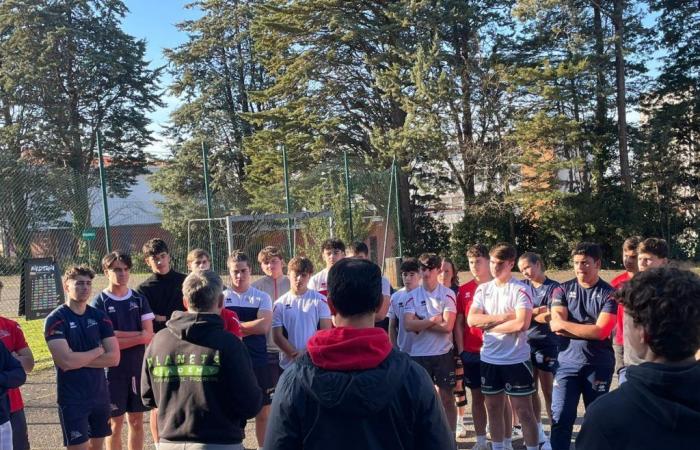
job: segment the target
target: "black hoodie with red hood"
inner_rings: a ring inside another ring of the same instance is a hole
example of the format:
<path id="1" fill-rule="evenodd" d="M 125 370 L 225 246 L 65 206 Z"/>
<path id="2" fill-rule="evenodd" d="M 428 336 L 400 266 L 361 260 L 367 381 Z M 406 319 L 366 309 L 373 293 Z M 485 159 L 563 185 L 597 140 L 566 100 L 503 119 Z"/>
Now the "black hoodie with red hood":
<path id="1" fill-rule="evenodd" d="M 284 372 L 277 385 L 265 439 L 266 450 L 299 449 L 311 450 L 318 449 L 384 449 L 399 450 L 422 449 L 455 449 L 455 440 L 427 372 L 406 355 L 393 349 L 385 332 L 378 328 L 358 329 L 341 327 L 317 332 L 308 342 L 306 353 Z"/>

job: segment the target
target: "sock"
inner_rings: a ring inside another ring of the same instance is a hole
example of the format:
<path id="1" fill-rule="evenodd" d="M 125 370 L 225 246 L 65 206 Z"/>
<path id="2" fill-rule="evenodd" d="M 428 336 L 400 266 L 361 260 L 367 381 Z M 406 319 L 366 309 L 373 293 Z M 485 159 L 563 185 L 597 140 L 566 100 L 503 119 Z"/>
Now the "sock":
<path id="1" fill-rule="evenodd" d="M 512 447 L 512 438 L 504 438 L 504 439 L 503 443 L 504 447 L 508 447 L 508 448 Z"/>
<path id="2" fill-rule="evenodd" d="M 538 430 L 539 442 L 543 442 L 546 441 L 547 437 L 544 431 L 543 424 L 540 422 L 538 422 L 537 427 L 538 425 Z"/>
<path id="3" fill-rule="evenodd" d="M 476 442 L 477 444 L 482 446 L 486 446 L 487 442 L 486 436 L 484 435 L 477 435 L 476 438 Z"/>
<path id="4" fill-rule="evenodd" d="M 504 443 L 502 442 L 496 442 L 492 441 L 492 450 L 504 450 Z"/>

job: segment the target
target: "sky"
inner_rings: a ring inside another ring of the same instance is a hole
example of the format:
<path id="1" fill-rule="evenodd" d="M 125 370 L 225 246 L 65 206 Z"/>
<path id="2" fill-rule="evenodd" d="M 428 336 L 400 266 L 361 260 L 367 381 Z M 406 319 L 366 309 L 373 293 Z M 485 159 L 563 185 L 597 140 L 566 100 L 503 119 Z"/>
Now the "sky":
<path id="1" fill-rule="evenodd" d="M 186 9 L 185 6 L 192 0 L 125 0 L 124 2 L 130 11 L 124 19 L 122 24 L 124 31 L 138 39 L 145 39 L 147 44 L 146 49 L 146 58 L 150 63 L 150 68 L 155 68 L 165 65 L 167 61 L 163 54 L 163 49 L 175 47 L 187 40 L 187 34 L 177 30 L 175 24 L 188 19 L 196 19 L 200 15 L 197 9 Z M 157 157 L 167 157 L 169 153 L 166 142 L 161 134 L 162 128 L 167 122 L 171 111 L 175 109 L 178 103 L 178 98 L 164 94 L 161 98 L 167 104 L 149 115 L 152 121 L 151 128 L 154 132 L 154 137 L 159 140 L 145 150 Z M 161 78 L 161 87 L 166 88 L 170 83 L 171 77 L 165 72 Z"/>

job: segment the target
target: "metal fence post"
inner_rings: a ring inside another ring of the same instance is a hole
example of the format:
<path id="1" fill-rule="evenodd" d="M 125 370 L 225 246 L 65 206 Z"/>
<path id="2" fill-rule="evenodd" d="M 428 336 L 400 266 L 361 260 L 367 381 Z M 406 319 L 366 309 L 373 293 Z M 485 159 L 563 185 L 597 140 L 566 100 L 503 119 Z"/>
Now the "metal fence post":
<path id="1" fill-rule="evenodd" d="M 350 243 L 354 241 L 353 221 L 352 210 L 352 199 L 351 201 L 352 191 L 350 180 L 348 162 L 347 151 L 343 151 L 344 162 L 344 166 L 346 189 L 347 198 L 348 218 L 348 223 L 350 239 Z"/>
<path id="2" fill-rule="evenodd" d="M 289 256 L 290 258 L 294 256 L 294 247 L 295 243 L 292 238 L 292 220 L 289 216 L 291 213 L 291 204 L 289 184 L 288 173 L 288 166 L 286 148 L 283 144 L 282 146 L 283 170 L 284 184 L 286 211 L 288 216 L 287 221 L 287 232 L 288 248 L 290 253 Z"/>
<path id="3" fill-rule="evenodd" d="M 212 217 L 212 213 L 211 194 L 209 184 L 208 151 L 203 139 L 201 144 L 202 148 L 203 167 L 204 177 L 205 194 L 207 206 L 208 229 L 209 233 L 209 242 L 210 254 L 212 258 L 212 269 L 215 270 L 214 264 L 215 260 L 214 256 L 213 233 L 211 221 Z"/>
<path id="4" fill-rule="evenodd" d="M 102 195 L 103 211 L 104 218 L 105 240 L 106 250 L 108 254 L 112 251 L 110 231 L 108 206 L 107 199 L 107 190 L 102 147 L 102 142 L 99 129 L 96 133 L 96 140 L 98 152 L 98 164 Z"/>

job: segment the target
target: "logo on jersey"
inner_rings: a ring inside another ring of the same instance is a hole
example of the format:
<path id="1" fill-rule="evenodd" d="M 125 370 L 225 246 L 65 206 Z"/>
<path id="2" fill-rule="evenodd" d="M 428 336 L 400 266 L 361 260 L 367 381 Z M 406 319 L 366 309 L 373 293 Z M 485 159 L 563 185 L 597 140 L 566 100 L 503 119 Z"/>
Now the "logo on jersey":
<path id="1" fill-rule="evenodd" d="M 70 439 L 73 440 L 78 439 L 82 437 L 82 434 L 78 431 L 71 431 L 70 434 Z"/>
<path id="2" fill-rule="evenodd" d="M 69 322 L 69 327 L 72 329 L 77 328 L 77 324 L 74 322 Z"/>
<path id="3" fill-rule="evenodd" d="M 10 333 L 6 330 L 0 330 L 0 339 L 6 337 L 10 336 Z"/>
<path id="4" fill-rule="evenodd" d="M 87 326 L 85 327 L 89 328 L 98 325 L 96 321 L 92 319 L 88 319 L 87 322 Z"/>
<path id="5" fill-rule="evenodd" d="M 139 305 L 135 302 L 130 302 L 129 305 L 129 311 L 134 310 L 139 308 Z"/>
<path id="6" fill-rule="evenodd" d="M 108 309 L 108 313 L 115 313 L 116 311 L 115 307 L 113 306 L 108 306 L 107 311 Z"/>
<path id="7" fill-rule="evenodd" d="M 570 299 L 576 299 L 577 295 L 576 297 L 576 292 L 569 292 L 567 296 Z"/>

